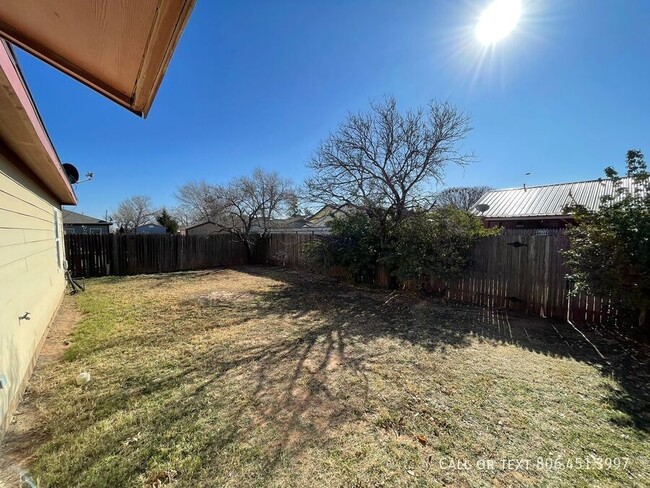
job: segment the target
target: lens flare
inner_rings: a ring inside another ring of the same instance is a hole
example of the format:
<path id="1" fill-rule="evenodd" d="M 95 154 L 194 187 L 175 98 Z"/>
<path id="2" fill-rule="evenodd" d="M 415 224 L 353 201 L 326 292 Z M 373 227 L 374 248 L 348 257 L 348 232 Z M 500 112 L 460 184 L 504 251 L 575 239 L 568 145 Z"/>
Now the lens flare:
<path id="1" fill-rule="evenodd" d="M 477 40 L 484 45 L 489 46 L 507 37 L 516 27 L 521 15 L 521 0 L 494 0 L 491 4 L 487 6 L 480 16 L 475 32 Z"/>

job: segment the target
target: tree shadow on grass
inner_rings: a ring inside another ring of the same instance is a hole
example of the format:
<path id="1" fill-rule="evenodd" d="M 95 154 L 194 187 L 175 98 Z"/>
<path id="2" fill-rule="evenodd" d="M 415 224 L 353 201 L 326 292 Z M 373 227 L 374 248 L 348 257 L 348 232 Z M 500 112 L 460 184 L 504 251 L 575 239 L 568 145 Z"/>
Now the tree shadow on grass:
<path id="1" fill-rule="evenodd" d="M 616 421 L 644 432 L 649 432 L 647 413 L 650 403 L 647 387 L 647 366 L 650 362 L 644 352 L 585 328 L 580 330 L 563 323 L 518 315 L 508 312 L 427 299 L 414 295 L 353 287 L 336 283 L 325 278 L 277 268 L 243 268 L 239 271 L 280 281 L 284 286 L 261 292 L 246 307 L 247 321 L 252 321 L 257 331 L 269 317 L 275 324 L 268 329 L 268 341 L 253 340 L 250 345 L 233 349 L 222 355 L 198 351 L 192 361 L 197 372 L 216 379 L 218 374 L 243 368 L 249 373 L 241 381 L 249 383 L 248 392 L 255 408 L 239 411 L 254 416 L 253 425 L 230 433 L 229 442 L 236 443 L 251 436 L 253 430 L 268 424 L 280 432 L 264 455 L 262 476 L 271 476 L 287 456 L 296 455 L 314 444 L 327 443 L 340 429 L 363 418 L 370 389 L 370 377 L 387 376 L 385 384 L 400 389 L 400 379 L 374 365 L 385 364 L 390 350 L 372 347 L 382 339 L 435 351 L 468 347 L 476 340 L 497 344 L 508 344 L 551 357 L 569 358 L 597 367 L 604 376 L 613 376 L 622 387 L 610 391 L 610 402 L 630 419 Z M 409 361 L 408 368 L 418 374 L 426 375 L 434 373 L 433 367 L 410 358 L 402 359 L 397 351 L 388 359 L 396 365 L 401 361 Z M 389 419 L 393 429 L 399 429 L 399 419 Z M 287 324 L 285 329 L 277 329 L 277 323 Z M 241 343 L 247 343 L 245 333 Z"/>
<path id="2" fill-rule="evenodd" d="M 498 310 L 434 299 L 407 293 L 362 288 L 337 283 L 333 280 L 283 268 L 254 268 L 245 271 L 282 281 L 287 286 L 268 292 L 253 312 L 257 315 L 281 313 L 293 318 L 311 314 L 328 318 L 322 327 L 312 332 L 306 339 L 311 345 L 321 333 L 326 339 L 328 346 L 320 368 L 325 368 L 334 350 L 344 351 L 346 343 L 362 341 L 368 342 L 381 337 L 392 337 L 429 350 L 441 350 L 468 346 L 473 339 L 499 344 L 511 344 L 527 350 L 553 357 L 568 358 L 597 367 L 604 377 L 613 377 L 621 388 L 612 388 L 608 399 L 615 408 L 628 415 L 626 419 L 612 420 L 622 426 L 632 426 L 641 431 L 650 432 L 650 353 L 646 345 L 623 339 L 611 330 L 528 316 L 503 309 Z M 363 361 L 357 361 L 356 367 L 369 360 L 365 357 Z"/>
<path id="3" fill-rule="evenodd" d="M 360 288 L 337 283 L 326 278 L 280 268 L 244 267 L 237 271 L 274 280 L 280 285 L 256 291 L 242 299 L 205 301 L 205 294 L 184 299 L 204 307 L 203 324 L 192 329 L 187 337 L 180 337 L 173 325 L 157 334 L 143 329 L 141 336 L 113 337 L 103 345 L 104 352 L 117 351 L 142 340 L 153 351 L 164 351 L 171 342 L 194 341 L 182 361 L 162 355 L 155 368 L 122 370 L 114 388 L 94 392 L 92 384 L 79 395 L 78 402 L 60 415 L 61 425 L 71 426 L 69 434 L 49 444 L 46 451 L 56 460 L 56 450 L 66 450 L 66 442 L 81 438 L 84 447 L 75 452 L 79 459 L 64 464 L 66 472 L 52 474 L 52 480 L 106 481 L 94 486 L 121 486 L 142 472 L 155 473 L 155 466 L 174 462 L 172 452 L 192 440 L 191 452 L 178 454 L 183 458 L 198 458 L 203 474 L 190 463 L 179 467 L 179 479 L 226 477 L 222 471 L 234 455 L 247 470 L 256 471 L 259 480 L 268 479 L 308 449 L 331 442 L 349 426 L 367 420 L 368 404 L 384 387 L 407 391 L 402 373 L 436 376 L 436 364 L 417 360 L 417 350 L 442 352 L 469 347 L 477 340 L 495 344 L 509 344 L 548 356 L 569 358 L 598 367 L 603 375 L 612 375 L 622 387 L 609 393 L 613 404 L 641 431 L 649 432 L 647 413 L 650 403 L 647 387 L 648 359 L 644 352 L 600 334 L 575 329 L 568 324 L 514 315 L 509 312 L 432 300 L 410 294 Z M 209 334 L 223 327 L 231 327 L 232 334 L 216 343 Z M 174 276 L 162 276 L 151 281 L 166 286 L 181 286 Z M 381 424 L 400 431 L 400 418 L 387 418 Z M 150 437 L 129 443 L 142 427 Z M 100 445 L 83 440 L 99 435 L 107 436 Z M 215 286 L 223 275 L 209 271 L 204 277 L 215 276 Z M 226 326 L 218 320 L 221 314 L 232 317 Z M 398 412 L 408 404 L 387 405 Z M 401 354 L 401 349 L 410 349 L 410 354 Z"/>

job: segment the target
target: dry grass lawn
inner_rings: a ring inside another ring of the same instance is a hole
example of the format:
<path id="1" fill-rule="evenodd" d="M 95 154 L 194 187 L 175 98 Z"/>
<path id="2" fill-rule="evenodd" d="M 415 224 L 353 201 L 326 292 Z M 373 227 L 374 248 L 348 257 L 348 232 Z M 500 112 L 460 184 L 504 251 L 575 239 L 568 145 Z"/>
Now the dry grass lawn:
<path id="1" fill-rule="evenodd" d="M 71 298 L 83 315 L 63 360 L 49 362 L 39 367 L 28 392 L 34 415 L 31 475 L 43 487 L 181 486 L 185 487 L 308 486 L 650 486 L 650 426 L 647 358 L 642 353 L 601 338 L 593 340 L 606 359 L 568 325 L 498 313 L 406 295 L 351 287 L 296 271 L 262 268 L 241 269 L 89 280 L 86 292 Z M 78 387 L 74 378 L 82 371 L 91 372 L 92 382 Z"/>

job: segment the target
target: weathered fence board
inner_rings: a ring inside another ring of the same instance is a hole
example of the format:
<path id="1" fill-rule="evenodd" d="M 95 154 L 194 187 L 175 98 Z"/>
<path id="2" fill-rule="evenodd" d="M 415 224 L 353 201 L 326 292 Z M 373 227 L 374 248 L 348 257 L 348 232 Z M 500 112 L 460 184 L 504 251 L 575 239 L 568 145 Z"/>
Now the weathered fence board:
<path id="1" fill-rule="evenodd" d="M 307 263 L 307 256 L 305 252 L 305 245 L 313 240 L 315 234 L 303 233 L 305 232 L 297 233 L 288 232 L 283 234 L 275 233 L 270 235 L 261 240 L 256 246 L 254 259 L 257 263 L 266 264 L 295 267 L 305 266 Z"/>
<path id="2" fill-rule="evenodd" d="M 247 262 L 245 249 L 242 243 L 237 241 L 229 235 L 191 236 L 169 235 L 125 235 L 119 234 L 105 235 L 83 235 L 73 234 L 65 236 L 65 247 L 68 266 L 74 276 L 93 277 L 111 275 L 128 275 L 202 269 L 221 266 L 241 265 Z"/>
<path id="3" fill-rule="evenodd" d="M 510 233 L 485 239 L 476 246 L 472 254 L 472 264 L 463 277 L 451 283 L 448 293 L 449 298 L 493 307 L 518 310 L 531 314 L 561 319 L 567 319 L 581 323 L 602 324 L 616 320 L 617 308 L 608 300 L 582 294 L 570 297 L 571 283 L 567 278 L 569 270 L 564 263 L 561 251 L 569 247 L 568 237 L 558 231 L 548 235 L 538 235 L 528 232 Z"/>

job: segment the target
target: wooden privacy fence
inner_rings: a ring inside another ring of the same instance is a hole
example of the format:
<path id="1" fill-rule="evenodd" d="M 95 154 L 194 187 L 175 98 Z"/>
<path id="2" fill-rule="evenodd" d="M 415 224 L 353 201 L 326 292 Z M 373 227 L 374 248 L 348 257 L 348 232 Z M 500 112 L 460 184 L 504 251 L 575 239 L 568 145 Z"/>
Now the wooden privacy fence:
<path id="1" fill-rule="evenodd" d="M 501 235 L 484 239 L 475 246 L 472 252 L 472 263 L 461 278 L 452 282 L 446 292 L 448 298 L 490 307 L 522 311 L 531 314 L 583 323 L 599 324 L 616 321 L 619 312 L 610 301 L 586 295 L 569 297 L 571 284 L 567 279 L 568 270 L 564 264 L 560 251 L 569 247 L 568 237 L 561 231 L 546 231 L 546 235 L 540 235 L 538 230 L 510 230 Z M 86 277 L 168 272 L 245 264 L 248 262 L 243 244 L 229 235 L 222 234 L 201 236 L 143 235 L 65 235 L 66 257 L 73 275 Z M 312 234 L 287 232 L 282 234 L 272 234 L 258 243 L 251 258 L 254 263 L 298 267 L 308 266 L 304 245 L 319 236 Z"/>
<path id="2" fill-rule="evenodd" d="M 146 273 L 156 273 L 203 269 L 214 267 L 246 264 L 247 260 L 244 245 L 229 235 L 192 236 L 170 235 L 136 235 L 114 234 L 93 235 L 67 234 L 65 238 L 66 259 L 73 276 L 93 277 L 111 275 L 130 275 Z"/>
<path id="3" fill-rule="evenodd" d="M 256 263 L 295 267 L 302 267 L 308 264 L 307 256 L 305 252 L 305 245 L 314 239 L 315 233 L 288 233 L 274 233 L 261 240 L 255 248 L 254 255 L 254 259 Z"/>
<path id="4" fill-rule="evenodd" d="M 446 291 L 446 295 L 449 299 L 472 303 L 490 307 L 521 311 L 526 313 L 564 320 L 568 319 L 580 323 L 601 324 L 616 321 L 619 312 L 610 301 L 587 295 L 568 296 L 572 285 L 567 278 L 569 271 L 565 265 L 560 251 L 569 247 L 569 241 L 563 230 L 547 230 L 529 229 L 525 230 L 505 230 L 502 235 L 481 240 L 472 251 L 471 264 L 460 279 L 454 280 Z M 316 237 L 314 235 L 294 234 L 277 234 L 269 237 L 260 249 L 260 258 L 266 255 L 266 263 L 300 267 L 308 262 L 303 249 L 305 244 Z"/>
<path id="5" fill-rule="evenodd" d="M 570 320 L 581 323 L 601 324 L 616 320 L 618 312 L 610 301 L 587 295 L 569 296 L 573 283 L 567 278 L 569 273 L 560 251 L 569 247 L 568 237 L 561 231 L 548 231 L 548 235 L 537 235 L 536 230 L 512 232 L 484 239 L 475 246 L 472 252 L 472 264 L 461 278 L 451 283 L 447 296 L 451 299 L 497 308 L 511 309 L 545 317 Z"/>

